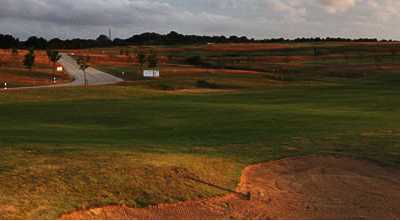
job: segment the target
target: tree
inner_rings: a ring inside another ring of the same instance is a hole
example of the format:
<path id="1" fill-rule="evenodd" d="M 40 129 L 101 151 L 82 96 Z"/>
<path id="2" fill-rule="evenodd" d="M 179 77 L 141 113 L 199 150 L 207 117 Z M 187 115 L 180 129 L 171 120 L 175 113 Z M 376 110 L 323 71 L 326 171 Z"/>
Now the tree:
<path id="1" fill-rule="evenodd" d="M 11 55 L 12 61 L 13 63 L 17 63 L 19 51 L 17 47 L 13 47 L 11 50 Z"/>
<path id="2" fill-rule="evenodd" d="M 318 48 L 314 48 L 314 55 L 315 57 L 320 56 L 320 52 Z"/>
<path id="3" fill-rule="evenodd" d="M 374 58 L 375 64 L 377 69 L 380 69 L 382 62 L 383 61 L 382 56 L 378 55 L 375 55 Z"/>
<path id="4" fill-rule="evenodd" d="M 396 48 L 392 46 L 391 49 L 392 61 L 395 62 L 397 54 L 397 52 Z"/>
<path id="5" fill-rule="evenodd" d="M 79 64 L 79 68 L 84 74 L 84 86 L 87 87 L 88 87 L 88 82 L 87 75 L 86 71 L 90 66 L 88 62 L 89 62 L 90 58 L 89 56 L 85 57 L 82 57 L 77 60 L 78 66 Z"/>
<path id="6" fill-rule="evenodd" d="M 25 56 L 23 62 L 24 66 L 31 72 L 33 67 L 35 63 L 35 52 L 34 48 L 30 48 L 28 52 Z"/>
<path id="7" fill-rule="evenodd" d="M 204 59 L 199 55 L 194 55 L 196 56 L 192 56 L 186 59 L 185 62 L 188 64 L 196 66 L 200 66 L 205 64 Z"/>
<path id="8" fill-rule="evenodd" d="M 53 50 L 47 49 L 46 52 L 48 59 L 49 63 L 51 63 L 51 59 L 50 59 L 52 51 Z"/>
<path id="9" fill-rule="evenodd" d="M 58 38 L 53 38 L 55 39 L 51 39 L 48 43 L 48 47 L 54 49 L 59 49 L 66 48 L 65 41 L 62 40 Z"/>
<path id="10" fill-rule="evenodd" d="M 0 34 L 0 48 L 3 49 L 9 49 L 14 47 L 18 47 L 20 43 L 19 39 L 17 39 L 10 35 L 4 35 Z"/>
<path id="11" fill-rule="evenodd" d="M 13 47 L 11 50 L 12 57 L 13 56 L 17 56 L 19 52 L 19 49 L 17 47 Z"/>
<path id="12" fill-rule="evenodd" d="M 0 67 L 3 66 L 3 55 L 0 54 Z"/>
<path id="13" fill-rule="evenodd" d="M 159 59 L 157 54 L 155 50 L 152 50 L 150 53 L 150 54 L 147 59 L 148 61 L 148 67 L 153 69 L 157 68 L 159 63 Z"/>
<path id="14" fill-rule="evenodd" d="M 139 80 L 139 76 L 143 73 L 145 62 L 146 64 L 146 58 L 147 58 L 146 54 L 143 49 L 139 48 L 136 53 L 136 54 L 140 68 L 140 74 L 137 75 L 137 76 Z"/>
<path id="15" fill-rule="evenodd" d="M 96 41 L 98 45 L 98 46 L 103 47 L 108 47 L 113 45 L 111 44 L 113 44 L 111 39 L 105 35 L 100 35 L 96 40 Z"/>
<path id="16" fill-rule="evenodd" d="M 47 48 L 48 44 L 47 40 L 43 38 L 39 38 L 35 36 L 33 36 L 29 38 L 24 42 L 24 46 L 27 48 L 45 49 Z"/>
<path id="17" fill-rule="evenodd" d="M 62 56 L 61 55 L 58 51 L 52 50 L 48 50 L 47 53 L 49 60 L 52 62 L 53 66 L 53 74 L 55 77 L 56 73 L 56 66 L 57 62 L 61 59 Z"/>

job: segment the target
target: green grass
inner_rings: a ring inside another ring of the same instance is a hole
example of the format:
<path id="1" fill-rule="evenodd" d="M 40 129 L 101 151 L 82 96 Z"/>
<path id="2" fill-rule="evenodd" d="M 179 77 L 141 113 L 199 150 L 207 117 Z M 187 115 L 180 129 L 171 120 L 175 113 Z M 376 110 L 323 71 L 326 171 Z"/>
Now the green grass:
<path id="1" fill-rule="evenodd" d="M 138 65 L 131 65 L 121 66 L 115 67 L 117 66 L 103 65 L 99 65 L 95 67 L 107 73 L 109 73 L 126 81 L 133 81 L 142 80 L 142 77 L 140 73 L 140 69 Z"/>
<path id="2" fill-rule="evenodd" d="M 225 193 L 219 190 L 185 179 L 183 175 L 193 175 L 226 188 L 234 188 L 244 165 L 285 157 L 309 154 L 338 154 L 369 159 L 395 166 L 400 164 L 400 93 L 398 89 L 400 77 L 395 75 L 355 81 L 351 83 L 333 86 L 298 86 L 272 87 L 266 90 L 246 91 L 234 93 L 193 95 L 164 93 L 136 87 L 119 86 L 84 89 L 78 88 L 6 93 L 0 94 L 0 145 L 1 149 L 0 174 L 0 210 L 7 205 L 12 205 L 17 212 L 1 212 L 0 218 L 55 218 L 62 213 L 75 209 L 111 204 L 125 204 L 139 207 L 162 202 L 172 202 Z"/>
<path id="3" fill-rule="evenodd" d="M 50 219 L 72 210 L 112 204 L 122 204 L 137 207 L 201 198 L 224 194 L 223 190 L 192 181 L 186 177 L 195 177 L 224 188 L 234 189 L 238 182 L 241 170 L 247 165 L 287 157 L 314 154 L 342 155 L 372 160 L 384 165 L 400 167 L 400 74 L 395 70 L 366 70 L 368 75 L 358 78 L 313 77 L 321 71 L 309 66 L 298 67 L 300 73 L 308 73 L 312 76 L 308 82 L 299 77 L 287 82 L 271 81 L 265 74 L 249 75 L 232 75 L 209 73 L 198 76 L 172 76 L 153 81 L 136 82 L 131 84 L 88 88 L 67 88 L 4 92 L 0 93 L 0 219 Z M 163 84 L 192 87 L 199 79 L 238 90 L 215 93 L 193 94 L 156 90 L 148 85 Z M 115 74 L 134 67 L 103 67 Z"/>

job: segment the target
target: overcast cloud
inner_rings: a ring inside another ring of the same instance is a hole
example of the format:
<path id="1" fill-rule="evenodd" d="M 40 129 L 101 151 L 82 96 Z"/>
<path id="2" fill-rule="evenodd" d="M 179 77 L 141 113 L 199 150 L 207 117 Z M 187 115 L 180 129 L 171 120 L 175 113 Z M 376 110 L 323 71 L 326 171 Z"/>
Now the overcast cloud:
<path id="1" fill-rule="evenodd" d="M 187 34 L 228 35 L 246 35 L 250 37 L 260 38 L 283 37 L 289 38 L 300 37 L 329 36 L 352 37 L 374 37 L 392 39 L 400 39 L 400 0 L 395 0 L 0 0 L 0 32 L 12 34 L 22 38 L 35 35 L 51 38 L 55 37 L 64 38 L 80 37 L 87 38 L 93 38 L 108 31 L 111 26 L 115 37 L 127 38 L 134 34 L 150 31 L 164 33 L 174 30 L 178 32 Z"/>

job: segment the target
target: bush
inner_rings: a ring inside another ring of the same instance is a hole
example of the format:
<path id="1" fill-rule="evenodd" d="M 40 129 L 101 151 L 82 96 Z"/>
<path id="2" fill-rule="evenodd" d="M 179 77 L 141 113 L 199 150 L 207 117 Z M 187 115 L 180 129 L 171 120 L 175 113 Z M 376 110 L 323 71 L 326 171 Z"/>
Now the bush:
<path id="1" fill-rule="evenodd" d="M 197 66 L 199 66 L 207 68 L 214 68 L 218 69 L 223 68 L 225 67 L 225 63 L 221 61 L 207 61 L 202 57 L 198 55 L 194 56 L 193 56 L 186 59 L 185 62 L 186 63 L 190 65 Z"/>
<path id="2" fill-rule="evenodd" d="M 216 89 L 220 87 L 215 83 L 211 83 L 205 80 L 200 80 L 196 82 L 196 86 L 200 88 L 207 88 Z"/>
<path id="3" fill-rule="evenodd" d="M 165 82 L 160 83 L 158 84 L 158 88 L 162 90 L 175 90 L 176 88 L 177 87 L 173 84 Z"/>
<path id="4" fill-rule="evenodd" d="M 196 66 L 199 65 L 204 65 L 204 60 L 201 56 L 197 55 L 195 56 L 193 56 L 186 59 L 185 62 L 188 64 Z"/>
<path id="5" fill-rule="evenodd" d="M 221 69 L 225 68 L 225 64 L 223 62 L 219 61 L 211 61 L 203 63 L 203 66 L 207 68 L 210 68 Z"/>

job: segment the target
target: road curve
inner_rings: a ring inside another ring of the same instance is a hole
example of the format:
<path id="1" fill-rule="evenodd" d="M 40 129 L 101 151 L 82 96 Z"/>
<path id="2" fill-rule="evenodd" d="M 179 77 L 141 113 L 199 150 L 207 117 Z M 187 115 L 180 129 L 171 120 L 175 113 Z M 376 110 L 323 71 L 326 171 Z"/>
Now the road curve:
<path id="1" fill-rule="evenodd" d="M 65 53 L 61 53 L 62 57 L 58 62 L 60 64 L 64 67 L 64 71 L 73 78 L 73 81 L 68 83 L 62 84 L 58 84 L 38 86 L 26 87 L 12 88 L 7 89 L 9 90 L 33 89 L 42 88 L 52 88 L 65 87 L 84 86 L 84 75 L 83 71 L 79 69 L 79 65 L 77 64 L 76 60 L 72 58 L 72 57 Z M 86 71 L 87 78 L 89 86 L 110 85 L 119 83 L 124 81 L 121 79 L 116 77 L 109 74 L 90 67 Z"/>

